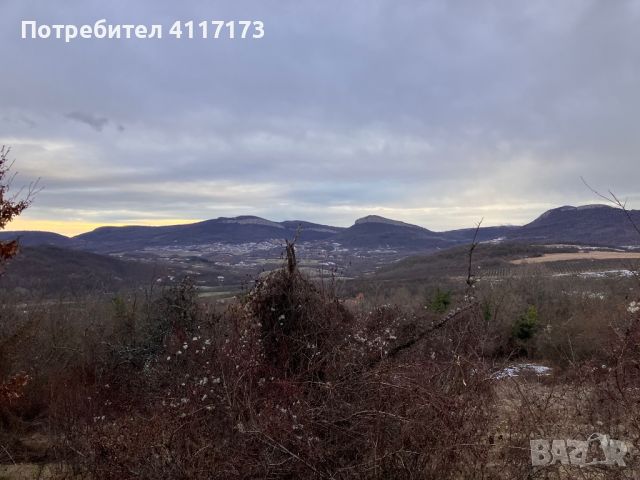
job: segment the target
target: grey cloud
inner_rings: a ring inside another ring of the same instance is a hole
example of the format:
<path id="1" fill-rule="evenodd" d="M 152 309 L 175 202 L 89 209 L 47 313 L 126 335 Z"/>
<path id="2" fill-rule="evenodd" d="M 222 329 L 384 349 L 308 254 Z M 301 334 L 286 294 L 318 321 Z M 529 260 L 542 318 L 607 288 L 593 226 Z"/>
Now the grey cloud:
<path id="1" fill-rule="evenodd" d="M 89 126 L 100 133 L 103 129 L 109 122 L 107 118 L 94 115 L 90 113 L 81 112 L 72 112 L 65 115 L 68 118 L 85 124 Z"/>

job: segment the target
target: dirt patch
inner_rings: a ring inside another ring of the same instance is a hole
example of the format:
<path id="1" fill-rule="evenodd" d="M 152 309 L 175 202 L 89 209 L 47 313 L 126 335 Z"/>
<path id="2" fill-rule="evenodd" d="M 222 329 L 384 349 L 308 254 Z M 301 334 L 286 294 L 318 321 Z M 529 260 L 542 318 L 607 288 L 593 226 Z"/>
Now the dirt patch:
<path id="1" fill-rule="evenodd" d="M 634 252 L 622 252 L 600 251 L 591 251 L 587 252 L 563 253 L 552 253 L 541 255 L 543 256 L 512 260 L 510 263 L 518 265 L 525 264 L 531 264 L 577 260 L 600 260 L 623 259 L 640 259 L 640 253 Z"/>

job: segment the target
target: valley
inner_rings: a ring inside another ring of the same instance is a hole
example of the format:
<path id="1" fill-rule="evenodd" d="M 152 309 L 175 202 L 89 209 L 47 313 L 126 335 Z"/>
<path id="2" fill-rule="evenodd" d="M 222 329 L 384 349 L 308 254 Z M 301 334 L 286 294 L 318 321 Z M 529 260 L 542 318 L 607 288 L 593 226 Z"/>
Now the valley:
<path id="1" fill-rule="evenodd" d="M 47 232 L 0 232 L 0 240 L 19 239 L 24 251 L 6 267 L 6 275 L 0 281 L 25 295 L 56 295 L 62 286 L 77 293 L 88 288 L 108 294 L 129 289 L 170 286 L 186 276 L 191 278 L 202 296 L 210 301 L 223 302 L 253 285 L 258 277 L 281 267 L 283 263 L 286 241 L 295 239 L 299 269 L 312 279 L 339 281 L 347 296 L 380 282 L 397 285 L 418 280 L 425 282 L 462 282 L 467 274 L 467 250 L 476 233 L 474 229 L 434 232 L 425 228 L 377 216 L 362 217 L 347 229 L 299 221 L 274 222 L 256 217 L 243 216 L 168 227 L 105 227 L 71 238 Z M 546 212 L 524 227 L 479 227 L 473 274 L 477 279 L 490 281 L 525 276 L 604 278 L 629 275 L 636 270 L 640 244 L 633 236 L 636 232 L 619 210 L 602 205 L 563 207 Z M 632 218 L 639 218 L 640 212 L 631 211 Z"/>

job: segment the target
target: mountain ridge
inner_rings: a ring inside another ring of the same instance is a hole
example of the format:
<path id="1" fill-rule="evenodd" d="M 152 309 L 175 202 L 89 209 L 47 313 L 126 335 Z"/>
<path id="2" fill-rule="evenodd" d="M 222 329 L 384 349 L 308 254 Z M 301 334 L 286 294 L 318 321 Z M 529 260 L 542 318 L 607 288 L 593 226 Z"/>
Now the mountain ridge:
<path id="1" fill-rule="evenodd" d="M 0 232 L 0 240 L 20 239 L 22 244 L 27 246 L 40 244 L 70 247 L 91 251 L 108 252 L 125 251 L 145 248 L 223 243 L 227 244 L 256 243 L 298 238 L 302 242 L 328 241 L 355 248 L 393 248 L 406 250 L 439 249 L 471 241 L 475 232 L 474 228 L 436 232 L 420 226 L 375 215 L 369 215 L 358 219 L 349 227 L 338 227 L 299 220 L 287 220 L 278 222 L 255 216 L 245 215 L 236 217 L 222 217 L 189 224 L 162 226 L 103 226 L 79 235 L 68 237 L 50 232 L 32 231 Z M 586 243 L 605 245 L 640 245 L 640 237 L 622 210 L 607 205 L 592 204 L 579 206 L 566 205 L 548 210 L 530 222 L 521 226 L 499 226 L 481 227 L 478 233 L 478 241 L 504 240 L 523 241 Z M 640 210 L 629 210 L 629 216 L 640 226 Z"/>

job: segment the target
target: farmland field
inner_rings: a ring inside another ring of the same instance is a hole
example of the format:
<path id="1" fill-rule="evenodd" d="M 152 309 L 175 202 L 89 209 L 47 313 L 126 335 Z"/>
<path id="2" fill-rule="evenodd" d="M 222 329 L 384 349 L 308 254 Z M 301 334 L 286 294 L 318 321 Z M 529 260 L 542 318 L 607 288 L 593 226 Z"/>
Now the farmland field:
<path id="1" fill-rule="evenodd" d="M 599 260 L 622 259 L 640 259 L 640 253 L 632 252 L 595 251 L 589 251 L 585 252 L 557 253 L 547 253 L 537 257 L 517 259 L 510 262 L 517 265 L 543 263 L 574 260 Z"/>

